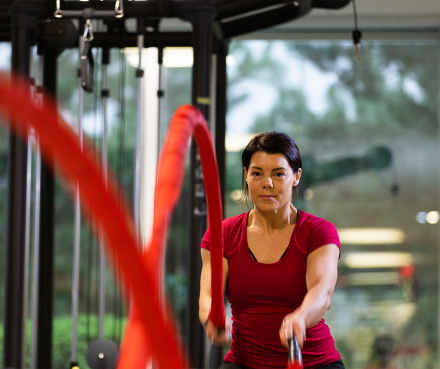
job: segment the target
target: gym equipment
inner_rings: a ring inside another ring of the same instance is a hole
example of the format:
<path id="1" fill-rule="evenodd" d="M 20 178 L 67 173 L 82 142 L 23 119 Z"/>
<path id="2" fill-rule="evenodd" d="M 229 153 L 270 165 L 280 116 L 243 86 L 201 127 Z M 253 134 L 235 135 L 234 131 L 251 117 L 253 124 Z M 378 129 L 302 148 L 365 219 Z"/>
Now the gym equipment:
<path id="1" fill-rule="evenodd" d="M 289 348 L 288 349 L 288 362 L 287 369 L 303 369 L 301 352 L 297 339 L 295 335 L 294 334 L 292 338 L 287 339 Z"/>

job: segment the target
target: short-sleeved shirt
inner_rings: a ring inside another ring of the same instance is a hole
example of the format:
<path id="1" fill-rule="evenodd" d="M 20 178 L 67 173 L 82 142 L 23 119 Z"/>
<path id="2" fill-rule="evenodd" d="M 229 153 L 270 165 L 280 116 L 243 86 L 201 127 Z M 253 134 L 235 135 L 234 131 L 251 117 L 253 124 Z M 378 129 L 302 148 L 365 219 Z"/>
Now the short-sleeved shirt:
<path id="1" fill-rule="evenodd" d="M 300 306 L 307 292 L 306 277 L 307 255 L 323 245 L 334 244 L 340 248 L 339 238 L 335 227 L 329 222 L 323 219 L 301 211 L 285 254 L 279 261 L 270 264 L 260 263 L 250 255 L 247 240 L 247 224 L 248 212 L 223 220 L 224 256 L 228 262 L 228 279 L 226 287 L 226 295 L 231 305 L 232 315 L 232 335 L 231 350 L 225 355 L 225 361 L 242 365 L 250 369 L 285 368 L 287 363 L 287 351 L 280 342 L 279 331 L 283 318 Z M 340 359 L 328 327 L 322 319 L 319 323 L 306 329 L 306 339 L 302 351 L 304 368 L 312 368 L 334 362 Z M 208 229 L 202 240 L 201 247 L 210 250 L 210 234 Z"/>

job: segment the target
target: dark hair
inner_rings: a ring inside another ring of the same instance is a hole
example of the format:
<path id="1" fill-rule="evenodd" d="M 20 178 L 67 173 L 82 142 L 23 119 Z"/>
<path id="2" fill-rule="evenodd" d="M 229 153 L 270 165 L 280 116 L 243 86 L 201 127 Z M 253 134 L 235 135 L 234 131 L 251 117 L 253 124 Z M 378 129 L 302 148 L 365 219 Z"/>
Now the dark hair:
<path id="1" fill-rule="evenodd" d="M 279 153 L 285 156 L 290 166 L 295 174 L 302 168 L 302 161 L 300 152 L 293 139 L 286 134 L 278 132 L 264 132 L 266 133 L 261 133 L 253 137 L 243 151 L 242 156 L 242 169 L 245 168 L 248 172 L 251 159 L 254 153 L 261 151 L 270 154 L 275 154 Z M 242 186 L 243 194 L 242 199 L 248 200 L 249 192 L 244 172 L 244 170 L 242 172 Z M 298 192 L 298 185 L 293 187 L 292 192 Z"/>

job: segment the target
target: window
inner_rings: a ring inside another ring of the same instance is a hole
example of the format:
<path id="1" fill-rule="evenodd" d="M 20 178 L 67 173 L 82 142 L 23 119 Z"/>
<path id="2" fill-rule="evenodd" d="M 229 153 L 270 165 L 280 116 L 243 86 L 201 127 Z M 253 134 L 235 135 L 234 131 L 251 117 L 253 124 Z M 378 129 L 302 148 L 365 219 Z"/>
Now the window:
<path id="1" fill-rule="evenodd" d="M 281 131 L 290 135 L 298 145 L 303 159 L 303 174 L 298 198 L 293 201 L 295 206 L 332 222 L 338 229 L 342 244 L 338 282 L 332 301 L 332 307 L 325 317 L 347 368 L 374 368 L 380 363 L 401 368 L 434 368 L 437 362 L 438 256 L 438 128 L 439 45 L 435 42 L 407 41 L 379 42 L 363 42 L 359 63 L 354 63 L 352 43 L 342 41 L 315 41 L 303 42 L 250 40 L 233 42 L 230 51 L 234 61 L 228 70 L 229 77 L 227 129 L 227 217 L 246 211 L 246 206 L 239 203 L 241 180 L 241 150 L 253 134 L 265 131 Z"/>

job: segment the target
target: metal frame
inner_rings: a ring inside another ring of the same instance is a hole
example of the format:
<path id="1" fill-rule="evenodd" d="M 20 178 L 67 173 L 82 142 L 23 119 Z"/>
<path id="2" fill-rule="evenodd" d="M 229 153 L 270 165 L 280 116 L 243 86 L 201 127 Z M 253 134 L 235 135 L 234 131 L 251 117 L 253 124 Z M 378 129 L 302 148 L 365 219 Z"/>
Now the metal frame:
<path id="1" fill-rule="evenodd" d="M 143 47 L 194 46 L 194 56 L 192 101 L 209 120 L 211 52 L 217 52 L 217 66 L 215 145 L 223 193 L 225 178 L 225 155 L 226 65 L 228 39 L 296 19 L 306 14 L 313 8 L 340 9 L 352 0 L 263 0 L 259 1 L 249 0 L 151 0 L 143 2 L 124 2 L 124 18 L 135 18 L 139 21 L 167 18 L 178 18 L 191 21 L 193 32 L 144 32 Z M 55 18 L 55 11 L 62 9 L 61 15 L 65 22 L 70 22 L 67 18 L 92 18 L 109 19 L 122 14 L 115 12 L 115 1 L 101 1 L 85 2 L 61 0 L 57 10 L 55 0 L 5 0 L 0 7 L 0 41 L 12 41 L 12 68 L 23 76 L 28 76 L 30 47 L 38 41 L 44 48 L 44 87 L 56 96 L 56 62 L 59 51 L 48 44 L 49 37 L 38 25 Z M 4 367 L 22 367 L 21 357 L 23 320 L 23 288 L 27 145 L 11 133 L 9 153 L 9 183 L 7 239 L 6 308 L 4 339 Z M 46 327 L 38 331 L 38 368 L 51 367 L 53 272 L 54 177 L 47 164 L 43 162 L 41 177 L 41 214 L 40 235 L 41 252 L 40 266 L 38 327 Z M 206 205 L 197 147 L 193 144 L 191 150 L 191 204 L 192 209 L 189 276 L 190 286 L 188 306 L 188 336 L 190 359 L 194 367 L 202 367 L 204 358 L 203 347 L 203 330 L 198 320 L 198 290 L 201 265 L 199 245 L 206 227 Z M 106 33 L 94 33 L 93 47 L 125 47 L 137 45 L 138 33 L 127 32 L 122 22 L 119 31 L 110 30 Z M 66 41 L 58 40 L 59 49 L 79 46 Z M 222 359 L 217 352 L 217 361 Z"/>

